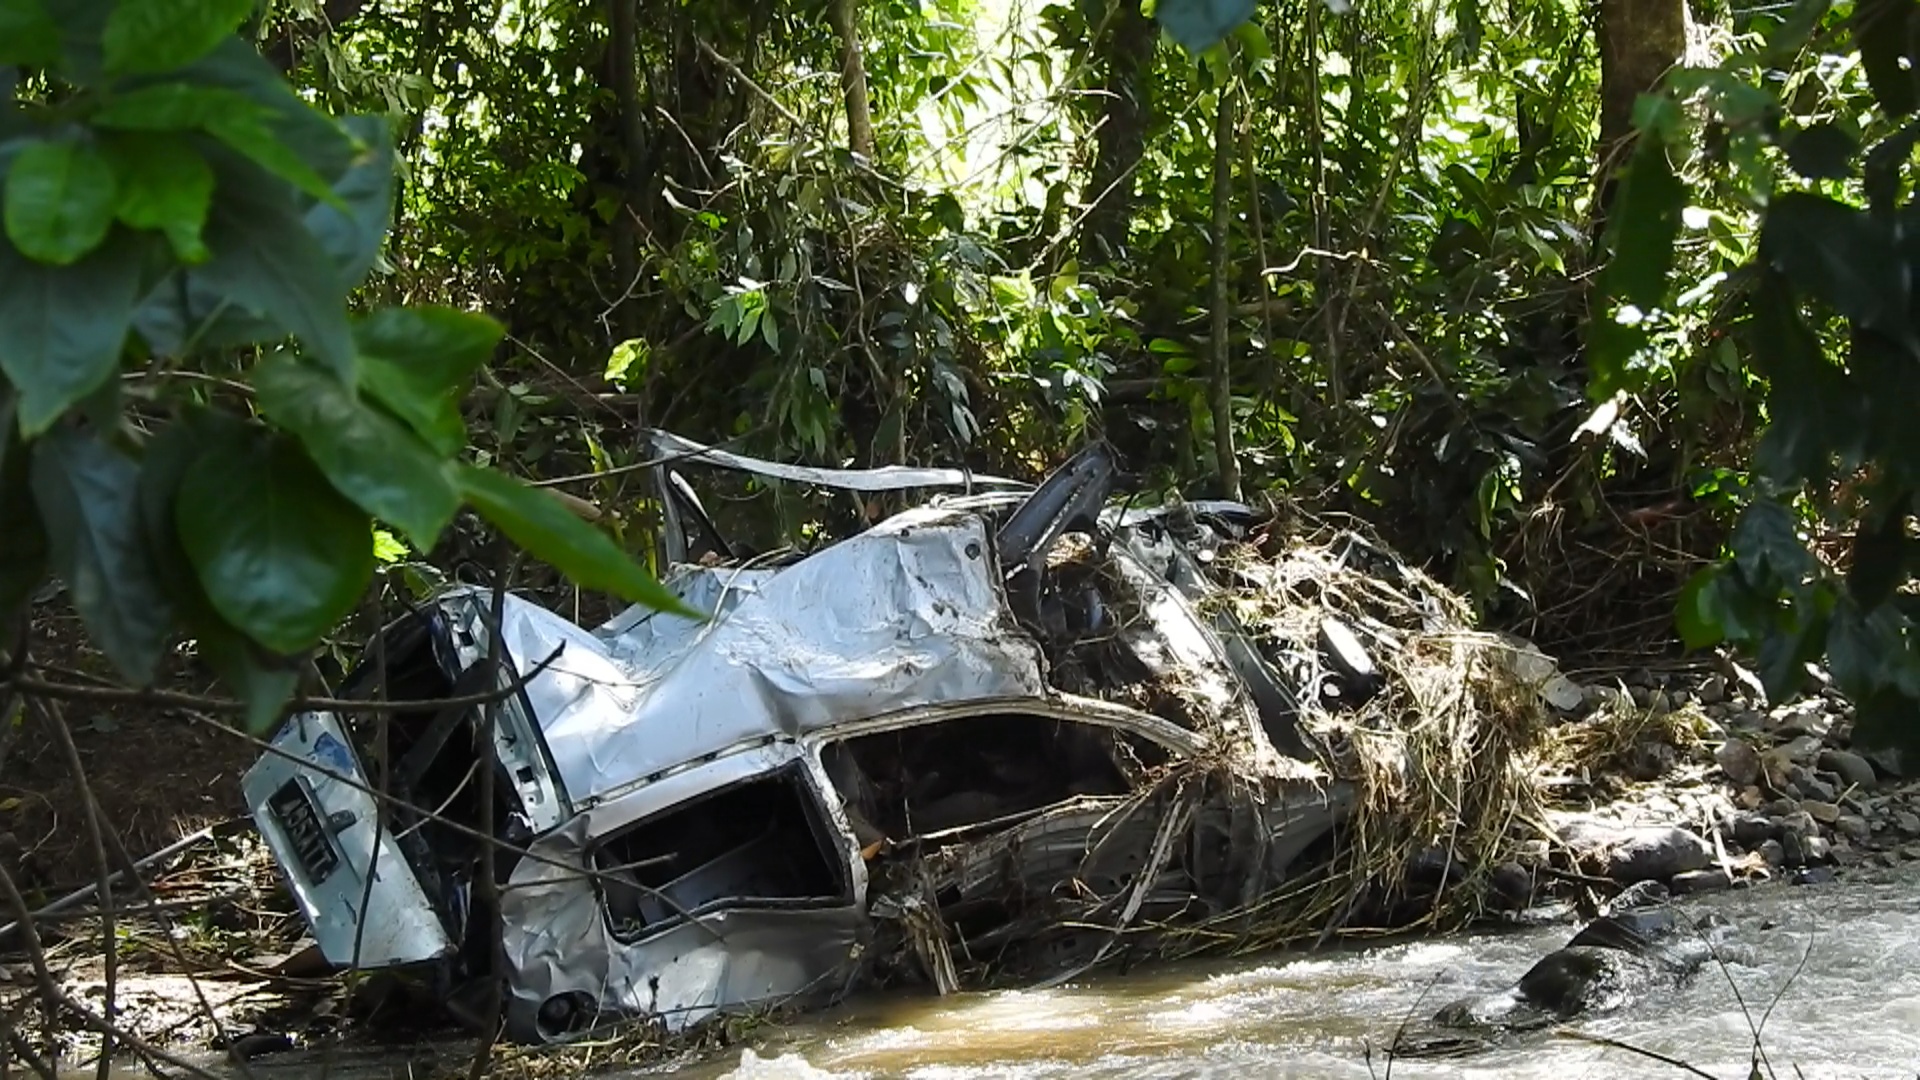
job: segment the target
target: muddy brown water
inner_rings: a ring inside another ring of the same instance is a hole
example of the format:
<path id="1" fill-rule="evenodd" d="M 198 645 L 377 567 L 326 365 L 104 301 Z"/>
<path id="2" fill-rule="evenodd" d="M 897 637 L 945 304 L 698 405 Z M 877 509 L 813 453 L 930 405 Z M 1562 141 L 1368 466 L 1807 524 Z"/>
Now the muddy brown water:
<path id="1" fill-rule="evenodd" d="M 1507 983 L 1573 932 L 1560 926 L 1399 942 L 1370 948 L 1163 967 L 1092 978 L 1056 989 L 856 1000 L 785 1026 L 758 1030 L 747 1047 L 629 1075 L 726 1080 L 899 1077 L 914 1080 L 1185 1077 L 1202 1078 L 1364 1078 L 1390 1075 L 1379 1051 L 1407 1015 L 1429 1015 L 1454 996 Z M 1920 1075 L 1920 864 L 1890 871 L 1856 871 L 1837 884 L 1803 887 L 1768 887 L 1685 901 L 1688 912 L 1717 911 L 1733 920 L 1756 949 L 1756 966 L 1709 969 L 1670 995 L 1573 1027 L 1681 1060 L 1714 1078 L 1747 1078 L 1753 1025 L 1765 1021 L 1761 1041 L 1779 1078 L 1914 1078 Z M 1680 1069 L 1619 1050 L 1561 1037 L 1540 1037 L 1460 1060 L 1392 1062 L 1392 1077 L 1587 1078 L 1688 1076 Z M 375 1054 L 336 1064 L 332 1077 L 405 1076 L 405 1067 Z M 308 1080 L 321 1074 L 313 1065 L 281 1057 L 255 1063 L 261 1080 Z"/>

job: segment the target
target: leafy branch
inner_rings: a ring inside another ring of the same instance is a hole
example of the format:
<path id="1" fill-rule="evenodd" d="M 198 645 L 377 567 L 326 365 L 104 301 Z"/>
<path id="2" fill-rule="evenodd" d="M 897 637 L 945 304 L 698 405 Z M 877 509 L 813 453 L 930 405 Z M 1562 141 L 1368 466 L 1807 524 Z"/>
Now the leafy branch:
<path id="1" fill-rule="evenodd" d="M 127 684 L 149 687 L 170 640 L 185 632 L 262 728 L 294 699 L 306 655 L 359 601 L 375 573 L 375 528 L 384 524 L 426 550 L 465 506 L 582 585 L 658 608 L 685 610 L 610 539 L 533 486 L 461 460 L 469 444 L 459 400 L 503 334 L 490 318 L 447 308 L 384 308 L 354 317 L 348 296 L 368 279 L 391 223 L 395 157 L 385 121 L 369 116 L 331 117 L 309 106 L 237 31 L 254 7 L 243 0 L 0 0 L 0 352 L 0 614 L 3 620 L 56 573 L 88 630 Z M 199 373 L 209 380 L 163 380 L 164 423 L 135 417 L 121 397 L 124 371 Z M 206 393 L 214 364 L 237 365 L 253 400 L 236 407 Z"/>

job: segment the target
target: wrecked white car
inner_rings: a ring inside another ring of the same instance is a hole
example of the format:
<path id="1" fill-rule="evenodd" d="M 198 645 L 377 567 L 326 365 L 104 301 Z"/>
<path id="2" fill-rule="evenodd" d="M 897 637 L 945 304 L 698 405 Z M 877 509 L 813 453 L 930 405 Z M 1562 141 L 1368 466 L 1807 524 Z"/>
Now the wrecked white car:
<path id="1" fill-rule="evenodd" d="M 1251 517 L 1236 504 L 1109 508 L 1116 466 L 1104 447 L 1086 450 L 1037 488 L 945 469 L 816 470 L 754 461 L 656 432 L 654 448 L 698 465 L 859 492 L 958 489 L 808 554 L 745 560 L 726 547 L 680 471 L 658 469 L 670 527 L 670 588 L 708 622 L 634 608 L 592 631 L 509 594 L 497 621 L 500 665 L 491 667 L 491 591 L 461 588 L 387 629 L 378 667 L 364 659 L 340 695 L 371 698 L 383 672 L 389 700 L 453 702 L 390 715 L 295 714 L 244 779 L 246 798 L 327 960 L 340 967 L 426 969 L 447 989 L 501 979 L 510 1038 L 554 1041 L 608 1017 L 651 1017 L 675 1030 L 720 1010 L 832 998 L 853 988 L 921 981 L 944 991 L 997 979 L 1061 978 L 1113 957 L 1143 928 L 1216 921 L 1274 894 L 1315 864 L 1352 799 L 1301 734 L 1288 666 L 1208 602 L 1210 552 Z M 491 711 L 495 813 L 482 813 L 475 729 Z M 1366 658 L 1347 654 L 1331 666 L 1349 685 L 1312 687 L 1313 694 L 1366 693 Z M 497 911 L 476 885 L 487 821 L 496 845 Z M 493 709 L 472 701 L 512 688 Z"/>

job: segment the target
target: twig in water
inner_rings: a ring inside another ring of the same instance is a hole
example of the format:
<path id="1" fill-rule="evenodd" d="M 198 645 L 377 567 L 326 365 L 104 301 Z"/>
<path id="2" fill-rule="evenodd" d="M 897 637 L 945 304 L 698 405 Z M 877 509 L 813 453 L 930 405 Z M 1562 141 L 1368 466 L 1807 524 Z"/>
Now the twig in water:
<path id="1" fill-rule="evenodd" d="M 1654 1060 L 1708 1080 L 1718 1080 L 1715 1077 L 1684 1061 L 1605 1036 L 1570 1030 L 1560 1030 L 1555 1033 L 1568 1038 L 1593 1044 L 1622 1050 Z"/>

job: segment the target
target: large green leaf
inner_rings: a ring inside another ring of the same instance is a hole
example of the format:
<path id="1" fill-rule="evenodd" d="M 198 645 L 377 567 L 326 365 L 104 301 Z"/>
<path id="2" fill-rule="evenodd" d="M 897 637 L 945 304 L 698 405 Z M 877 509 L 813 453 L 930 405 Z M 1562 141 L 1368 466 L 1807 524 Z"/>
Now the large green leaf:
<path id="1" fill-rule="evenodd" d="M 12 625 L 11 616 L 44 578 L 48 556 L 47 542 L 30 488 L 28 447 L 19 439 L 14 419 L 16 398 L 12 389 L 0 381 L 0 520 L 8 523 L 0 529 L 0 625 Z"/>
<path id="2" fill-rule="evenodd" d="M 1900 117 L 1912 112 L 1920 102 L 1916 97 L 1916 72 L 1909 67 L 1909 52 L 1913 30 L 1920 15 L 1920 4 L 1913 0 L 1859 0 L 1854 9 L 1852 24 L 1853 35 L 1869 85 L 1884 111 L 1891 116 Z"/>
<path id="3" fill-rule="evenodd" d="M 354 335 L 359 354 L 361 389 L 406 422 L 443 456 L 453 456 L 465 445 L 466 431 L 457 405 L 469 378 L 489 357 L 504 333 L 500 325 L 487 317 L 446 308 L 427 307 L 410 309 L 390 308 L 381 310 L 355 324 Z"/>
<path id="4" fill-rule="evenodd" d="M 139 283 L 140 261 L 131 244 L 110 243 L 73 266 L 56 267 L 26 259 L 4 241 L 0 242 L 0 344 L 0 368 L 19 394 L 18 411 L 21 430 L 30 438 L 47 429 L 60 415 L 116 375 Z"/>
<path id="5" fill-rule="evenodd" d="M 195 407 L 164 428 L 148 445 L 141 465 L 138 496 L 145 542 L 177 612 L 196 642 L 197 650 L 231 692 L 247 704 L 248 729 L 258 734 L 268 730 L 297 690 L 300 678 L 298 658 L 269 654 L 228 625 L 211 606 L 179 539 L 175 510 L 179 490 L 198 456 L 203 442 L 244 435 L 245 423 L 231 414 Z"/>
<path id="6" fill-rule="evenodd" d="M 58 63 L 62 55 L 60 29 L 48 13 L 43 0 L 0 0 L 0 66 L 50 67 Z"/>
<path id="7" fill-rule="evenodd" d="M 549 494 L 496 471 L 469 465 L 459 465 L 457 476 L 465 500 L 482 516 L 527 552 L 555 567 L 580 587 L 605 592 L 652 609 L 699 617 L 613 543 L 607 535 L 574 515 Z"/>
<path id="8" fill-rule="evenodd" d="M 258 171 L 215 157 L 219 193 L 207 222 L 206 239 L 213 258 L 191 271 L 192 284 L 276 325 L 299 339 L 306 349 L 351 386 L 355 368 L 351 329 L 346 310 L 347 289 L 335 265 L 305 227 L 302 217 L 286 191 L 258 183 Z"/>
<path id="9" fill-rule="evenodd" d="M 210 256 L 202 236 L 212 201 L 214 177 L 210 166 L 190 143 L 174 136 L 126 132 L 104 143 L 119 182 L 115 213 L 121 222 L 133 228 L 157 230 L 166 236 L 179 260 L 189 264 L 203 262 Z"/>
<path id="10" fill-rule="evenodd" d="M 93 143 L 77 140 L 35 141 L 17 154 L 6 177 L 4 212 L 6 233 L 18 250 L 34 260 L 60 266 L 72 265 L 104 242 L 115 216 L 116 180 L 110 163 Z"/>
<path id="11" fill-rule="evenodd" d="M 447 462 L 430 450 L 398 422 L 362 403 L 351 387 L 286 355 L 263 362 L 253 376 L 262 410 L 278 426 L 296 435 L 335 488 L 369 513 L 399 528 L 420 550 L 431 550 L 461 504 L 447 474 Z"/>
<path id="12" fill-rule="evenodd" d="M 353 610 L 375 569 L 368 518 L 335 491 L 294 441 L 247 431 L 204 441 L 178 492 L 174 512 L 180 539 L 213 608 L 229 623 L 265 647 L 286 655 L 302 652 Z"/>
<path id="13" fill-rule="evenodd" d="M 1865 429 L 1860 398 L 1847 384 L 1846 375 L 1827 358 L 1819 342 L 1799 314 L 1794 298 L 1775 274 L 1767 274 L 1751 298 L 1749 340 L 1757 369 L 1769 379 L 1769 425 L 1756 450 L 1756 463 L 1762 474 L 1789 485 L 1828 476 L 1835 453 L 1856 457 Z"/>
<path id="14" fill-rule="evenodd" d="M 306 214 L 306 226 L 333 259 L 348 287 L 360 286 L 374 266 L 390 226 L 394 191 L 394 151 L 389 126 L 383 117 L 353 116 L 342 119 L 343 126 L 366 147 L 332 185 L 334 199 L 316 204 Z"/>
<path id="15" fill-rule="evenodd" d="M 106 24 L 103 40 L 105 69 L 112 74 L 136 74 L 170 72 L 200 59 L 229 37 L 253 13 L 254 0 L 119 0 Z"/>
<path id="16" fill-rule="evenodd" d="M 1905 344 L 1914 338 L 1908 319 L 1909 284 L 1890 230 L 1875 222 L 1867 212 L 1815 194 L 1792 192 L 1775 197 L 1768 209 L 1761 235 L 1761 252 L 1768 262 L 1805 294 L 1826 303 L 1862 327 L 1875 330 Z"/>
<path id="17" fill-rule="evenodd" d="M 326 186 L 339 180 L 364 152 L 351 132 L 333 117 L 314 108 L 294 92 L 284 76 L 250 44 L 231 36 L 209 55 L 181 72 L 181 76 L 198 85 L 229 89 L 251 100 L 259 108 L 246 112 L 237 129 L 220 136 L 255 141 L 253 151 L 267 156 L 261 163 L 301 187 L 309 196 L 330 202 L 335 197 Z M 258 124 L 270 138 L 273 147 L 266 148 L 259 132 L 252 130 Z"/>
<path id="18" fill-rule="evenodd" d="M 93 123 L 103 129 L 148 132 L 181 132 L 202 130 L 223 115 L 237 112 L 258 116 L 264 107 L 247 94 L 227 87 L 198 85 L 186 82 L 170 81 L 125 91 L 107 99 L 92 116 Z"/>
<path id="19" fill-rule="evenodd" d="M 149 684 L 165 649 L 174 614 L 143 540 L 137 501 L 138 464 L 129 456 L 91 433 L 64 426 L 35 440 L 31 474 L 33 491 L 50 544 L 52 565 L 67 587 L 69 597 L 92 638 L 127 682 L 143 686 Z"/>
<path id="20" fill-rule="evenodd" d="M 1685 186 L 1674 173 L 1664 143 L 1649 134 L 1640 139 L 1622 179 L 1615 205 L 1609 210 L 1612 257 L 1605 272 L 1608 294 L 1614 299 L 1649 310 L 1664 302 L 1667 282 L 1687 194 Z"/>

